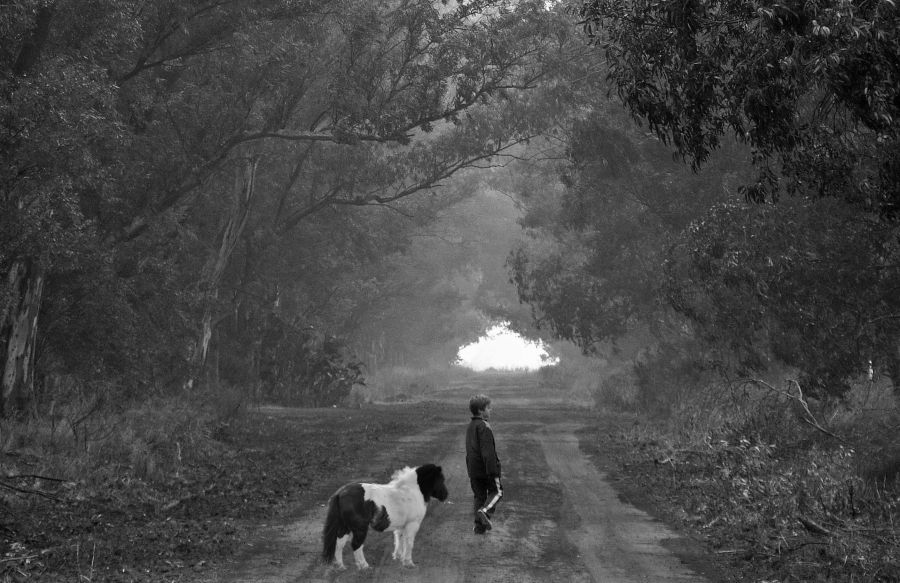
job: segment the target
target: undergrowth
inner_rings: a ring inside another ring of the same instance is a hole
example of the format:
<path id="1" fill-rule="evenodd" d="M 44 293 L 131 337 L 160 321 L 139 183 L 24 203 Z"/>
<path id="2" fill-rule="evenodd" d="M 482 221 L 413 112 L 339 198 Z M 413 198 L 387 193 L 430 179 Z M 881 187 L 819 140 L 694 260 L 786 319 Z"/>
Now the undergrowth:
<path id="1" fill-rule="evenodd" d="M 16 421 L 4 420 L 0 426 L 0 583 L 36 581 L 130 582 L 185 581 L 232 554 L 249 529 L 266 518 L 283 514 L 287 505 L 331 477 L 343 464 L 356 462 L 384 437 L 409 432 L 408 423 L 391 411 L 374 410 L 318 409 L 302 415 L 273 417 L 244 404 L 227 390 L 212 394 L 149 399 L 128 408 L 95 407 L 79 401 L 54 408 L 54 415 Z"/>
<path id="2" fill-rule="evenodd" d="M 394 366 L 380 369 L 371 373 L 367 378 L 365 387 L 355 388 L 350 398 L 351 404 L 356 405 L 362 402 L 402 402 L 407 401 L 425 396 L 429 393 L 446 387 L 454 380 L 458 381 L 473 376 L 475 372 L 461 367 L 438 367 L 420 368 L 401 366 Z"/>
<path id="3" fill-rule="evenodd" d="M 152 397 L 128 407 L 114 407 L 102 398 L 74 395 L 68 401 L 52 403 L 41 415 L 0 421 L 0 508 L 0 581 L 32 580 L 48 573 L 67 574 L 83 581 L 96 581 L 100 569 L 109 570 L 114 563 L 124 578 L 135 577 L 129 565 L 140 562 L 153 545 L 142 545 L 134 527 L 144 521 L 147 536 L 172 541 L 174 548 L 201 548 L 212 556 L 219 555 L 227 527 L 210 534 L 203 524 L 171 519 L 188 492 L 214 475 L 212 468 L 228 449 L 213 437 L 238 416 L 241 403 L 222 390 L 215 395 Z M 182 563 L 177 550 L 168 550 L 157 559 L 175 569 Z"/>
<path id="4" fill-rule="evenodd" d="M 691 398 L 672 403 L 668 416 L 647 417 L 619 435 L 628 452 L 622 469 L 643 484 L 689 528 L 704 535 L 717 554 L 732 558 L 751 580 L 820 582 L 853 581 L 900 581 L 900 441 L 896 432 L 900 417 L 890 393 L 882 390 L 876 407 L 851 400 L 835 407 L 792 398 L 790 392 L 774 393 L 766 389 L 734 391 L 720 386 L 715 400 L 709 391 L 696 391 Z"/>

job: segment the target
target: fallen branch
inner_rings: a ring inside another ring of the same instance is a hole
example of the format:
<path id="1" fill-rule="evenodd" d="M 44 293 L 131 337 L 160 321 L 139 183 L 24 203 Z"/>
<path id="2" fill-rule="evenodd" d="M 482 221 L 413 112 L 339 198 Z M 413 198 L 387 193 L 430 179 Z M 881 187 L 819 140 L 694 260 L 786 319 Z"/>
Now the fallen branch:
<path id="1" fill-rule="evenodd" d="M 210 485 L 209 485 L 200 492 L 195 492 L 178 499 L 172 501 L 164 505 L 161 510 L 165 513 L 169 512 L 185 502 L 205 496 L 218 486 L 221 479 L 225 472 L 221 471 L 212 481 Z"/>
<path id="2" fill-rule="evenodd" d="M 58 502 L 62 500 L 59 497 L 44 491 L 17 487 L 7 483 L 0 481 L 0 486 L 19 493 L 35 495 L 43 497 Z"/>
<path id="3" fill-rule="evenodd" d="M 828 541 L 818 540 L 805 540 L 794 546 L 790 546 L 786 547 L 786 551 L 791 553 L 796 552 L 805 547 L 811 545 L 824 545 L 826 546 L 830 544 Z"/>
<path id="4" fill-rule="evenodd" d="M 3 478 L 10 479 L 38 479 L 57 482 L 63 483 L 66 482 L 71 482 L 71 480 L 57 478 L 39 475 L 33 474 L 20 474 L 16 475 L 8 475 Z"/>
<path id="5" fill-rule="evenodd" d="M 11 557 L 0 559 L 0 563 L 11 562 L 25 561 L 37 558 L 41 555 L 39 554 L 35 554 L 33 555 L 29 555 L 18 557 Z"/>
<path id="6" fill-rule="evenodd" d="M 806 518 L 802 516 L 798 516 L 798 521 L 808 530 L 813 533 L 827 536 L 831 536 L 834 534 L 830 530 L 810 519 Z"/>
<path id="7" fill-rule="evenodd" d="M 846 440 L 829 430 L 825 428 L 817 421 L 804 397 L 800 383 L 792 379 L 788 381 L 797 387 L 797 394 L 795 395 L 788 390 L 786 391 L 778 389 L 765 381 L 758 379 L 746 379 L 745 382 L 750 382 L 765 387 L 771 391 L 784 396 L 799 403 L 803 410 L 805 415 L 801 420 L 817 430 L 845 444 Z"/>
<path id="8" fill-rule="evenodd" d="M 808 403 L 803 397 L 803 393 L 800 385 L 798 381 L 792 379 L 789 382 L 793 383 L 797 388 L 798 395 L 794 397 L 802 406 L 807 416 L 804 421 L 816 429 L 842 442 L 846 441 L 834 433 L 826 429 L 820 425 L 811 412 Z M 791 397 L 790 393 L 787 394 Z"/>
<path id="9" fill-rule="evenodd" d="M 720 521 L 722 517 L 720 514 L 719 516 L 717 516 L 702 527 L 704 529 L 709 529 Z"/>

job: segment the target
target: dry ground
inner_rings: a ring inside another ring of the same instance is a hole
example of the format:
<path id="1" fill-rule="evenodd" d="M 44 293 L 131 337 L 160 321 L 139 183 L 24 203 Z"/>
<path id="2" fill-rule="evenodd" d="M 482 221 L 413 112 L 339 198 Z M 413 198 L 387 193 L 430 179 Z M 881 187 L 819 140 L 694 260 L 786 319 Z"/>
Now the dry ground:
<path id="1" fill-rule="evenodd" d="M 617 422 L 543 393 L 532 381 L 494 375 L 429 396 L 426 402 L 375 405 L 357 409 L 297 409 L 266 407 L 251 410 L 242 420 L 220 430 L 216 437 L 221 447 L 180 479 L 153 485 L 129 478 L 101 491 L 67 493 L 60 489 L 60 501 L 33 500 L 27 510 L 13 509 L 0 525 L 0 581 L 168 582 L 197 583 L 356 581 L 487 581 L 533 582 L 727 581 L 721 559 L 652 517 L 653 509 L 639 487 L 612 473 L 621 461 L 603 455 L 602 437 L 612 433 Z M 365 547 L 371 571 L 357 573 L 348 549 L 343 573 L 323 566 L 318 560 L 321 525 L 328 496 L 342 483 L 353 480 L 386 481 L 397 467 L 433 462 L 443 465 L 451 495 L 446 504 L 432 502 L 413 551 L 417 569 L 404 569 L 390 559 L 392 536 L 372 532 Z M 494 399 L 494 428 L 504 469 L 505 496 L 491 532 L 482 538 L 471 532 L 471 494 L 465 474 L 463 436 L 468 417 L 465 401 L 475 392 L 488 392 Z"/>
<path id="2" fill-rule="evenodd" d="M 542 394 L 534 384 L 503 384 L 502 377 L 433 394 L 427 408 L 433 417 L 420 431 L 380 442 L 376 451 L 361 464 L 347 466 L 322 484 L 321 496 L 290 516 L 264 527 L 242 545 L 242 550 L 229 562 L 197 579 L 203 583 L 404 581 L 491 582 L 694 582 L 723 580 L 716 564 L 696 542 L 685 539 L 637 508 L 622 501 L 605 476 L 579 447 L 578 431 L 588 426 L 596 427 L 596 415 Z M 343 482 L 363 478 L 385 482 L 394 468 L 436 461 L 443 466 L 452 497 L 445 503 L 432 502 L 414 548 L 415 569 L 405 569 L 391 559 L 392 536 L 372 532 L 364 548 L 372 570 L 358 573 L 348 549 L 345 556 L 346 572 L 324 567 L 318 559 L 321 527 L 327 495 Z M 495 518 L 495 528 L 485 537 L 472 533 L 470 492 L 465 472 L 463 442 L 468 395 L 483 391 L 495 398 L 493 424 L 504 469 L 505 497 Z M 268 409 L 267 416 L 302 419 L 311 413 L 285 409 Z"/>

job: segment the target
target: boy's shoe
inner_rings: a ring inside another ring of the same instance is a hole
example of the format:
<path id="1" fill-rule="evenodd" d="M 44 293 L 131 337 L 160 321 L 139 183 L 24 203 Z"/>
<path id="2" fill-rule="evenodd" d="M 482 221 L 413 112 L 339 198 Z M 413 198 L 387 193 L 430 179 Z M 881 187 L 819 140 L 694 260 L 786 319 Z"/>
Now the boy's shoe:
<path id="1" fill-rule="evenodd" d="M 476 513 L 476 519 L 479 524 L 486 530 L 492 529 L 492 524 L 487 514 L 483 509 L 479 509 Z"/>
<path id="2" fill-rule="evenodd" d="M 474 526 L 473 531 L 476 534 L 485 534 L 487 530 L 487 529 L 479 524 L 479 525 Z"/>

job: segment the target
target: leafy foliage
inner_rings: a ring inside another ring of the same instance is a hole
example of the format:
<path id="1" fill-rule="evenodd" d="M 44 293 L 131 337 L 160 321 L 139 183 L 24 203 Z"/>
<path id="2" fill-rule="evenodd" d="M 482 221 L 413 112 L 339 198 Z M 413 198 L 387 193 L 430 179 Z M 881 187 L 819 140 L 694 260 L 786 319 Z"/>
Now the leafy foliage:
<path id="1" fill-rule="evenodd" d="M 617 2 L 598 0 L 581 3 L 579 11 L 588 34 L 605 49 L 610 76 L 621 99 L 635 115 L 696 166 L 706 161 L 727 131 L 750 144 L 758 155 L 759 179 L 746 193 L 754 200 L 776 197 L 782 191 L 845 198 L 875 211 L 892 214 L 896 206 L 898 97 L 896 54 L 900 51 L 898 25 L 900 14 L 892 2 L 855 4 L 841 1 L 812 3 L 738 2 L 689 2 L 685 3 Z"/>
<path id="2" fill-rule="evenodd" d="M 541 104 L 527 97 L 551 62 L 543 57 L 559 41 L 547 26 L 544 3 L 495 1 L 446 6 L 415 2 L 365 2 L 342 0 L 325 8 L 316 2 L 237 1 L 11 2 L 0 18 L 5 41 L 0 54 L 0 147 L 7 162 L 0 175 L 0 267 L 5 275 L 27 262 L 50 283 L 23 307 L 21 290 L 4 285 L 0 313 L 0 348 L 5 349 L 25 307 L 43 311 L 27 332 L 39 348 L 37 382 L 68 373 L 128 385 L 144 383 L 177 386 L 191 380 L 247 381 L 237 362 L 258 372 L 263 338 L 289 338 L 283 330 L 334 329 L 348 345 L 355 310 L 375 288 L 388 289 L 372 272 L 388 258 L 401 257 L 418 222 L 393 221 L 357 211 L 387 207 L 404 214 L 428 210 L 404 203 L 409 196 L 434 191 L 459 170 L 484 164 L 542 130 Z M 276 351 L 296 368 L 315 352 L 290 352 L 289 341 Z M 72 338 L 79 333 L 90 336 L 78 348 Z M 44 334 L 43 323 L 55 325 L 57 334 Z"/>
<path id="3" fill-rule="evenodd" d="M 896 484 L 887 482 L 873 484 L 861 478 L 859 467 L 870 453 L 847 445 L 823 444 L 797 424 L 784 404 L 776 402 L 769 407 L 756 408 L 754 427 L 767 429 L 768 437 L 746 432 L 752 425 L 727 425 L 693 438 L 686 429 L 687 417 L 669 431 L 660 430 L 658 419 L 650 426 L 623 432 L 618 444 L 604 444 L 604 456 L 612 455 L 623 463 L 619 466 L 628 479 L 641 483 L 639 495 L 649 495 L 668 511 L 668 516 L 705 537 L 733 568 L 754 578 L 814 581 L 846 581 L 849 577 L 875 581 L 889 581 L 897 577 L 899 566 L 897 548 L 898 533 L 893 524 L 899 511 Z M 727 417 L 734 422 L 735 403 L 729 400 Z M 707 409 L 696 411 L 703 420 L 717 412 Z"/>
<path id="4" fill-rule="evenodd" d="M 282 402 L 311 406 L 333 405 L 348 397 L 355 384 L 363 384 L 363 365 L 347 352 L 346 348 L 337 338 L 286 330 L 279 338 L 270 326 L 261 348 L 259 380 L 265 388 L 264 397 Z"/>
<path id="5" fill-rule="evenodd" d="M 657 300 L 665 249 L 690 220 L 715 200 L 728 197 L 729 182 L 735 178 L 728 158 L 702 175 L 694 175 L 671 160 L 657 141 L 640 135 L 609 113 L 601 110 L 573 124 L 568 140 L 569 165 L 562 168 L 561 184 L 547 187 L 556 189 L 554 197 L 545 192 L 539 197 L 525 199 L 539 219 L 526 216 L 522 224 L 531 227 L 532 242 L 516 250 L 510 257 L 510 270 L 521 300 L 532 305 L 537 323 L 549 326 L 557 337 L 573 341 L 590 353 L 601 341 L 619 338 L 639 324 L 657 321 L 661 312 Z M 550 200 L 557 205 L 553 214 L 545 212 Z"/>
<path id="6" fill-rule="evenodd" d="M 720 206 L 692 226 L 683 246 L 673 252 L 667 265 L 669 301 L 691 318 L 711 346 L 737 354 L 746 369 L 764 369 L 770 357 L 802 370 L 805 390 L 820 396 L 845 394 L 851 380 L 862 375 L 873 361 L 875 367 L 892 369 L 897 331 L 895 296 L 896 280 L 893 231 L 875 216 L 860 215 L 854 208 L 837 201 L 813 203 L 797 200 L 770 207 L 734 203 Z"/>
<path id="7" fill-rule="evenodd" d="M 757 203 L 778 202 L 788 193 L 797 200 L 774 206 L 728 205 L 694 215 L 697 220 L 669 256 L 668 299 L 699 326 L 715 350 L 736 352 L 743 367 L 764 368 L 772 357 L 800 368 L 808 389 L 820 395 L 843 396 L 851 380 L 865 372 L 870 361 L 898 385 L 897 338 L 894 323 L 896 188 L 898 14 L 894 3 L 712 3 L 607 2 L 599 0 L 579 3 L 577 9 L 589 38 L 605 52 L 614 89 L 633 115 L 697 169 L 732 136 L 752 147 L 756 179 L 740 185 L 746 200 Z"/>

